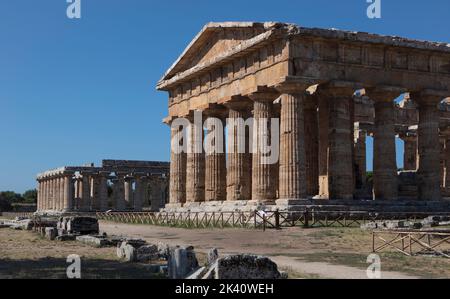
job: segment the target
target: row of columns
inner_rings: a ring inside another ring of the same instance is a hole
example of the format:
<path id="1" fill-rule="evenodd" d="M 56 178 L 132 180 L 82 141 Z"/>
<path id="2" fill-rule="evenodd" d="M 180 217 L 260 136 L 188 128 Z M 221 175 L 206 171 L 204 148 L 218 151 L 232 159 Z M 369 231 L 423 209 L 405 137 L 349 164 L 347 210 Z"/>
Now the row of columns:
<path id="1" fill-rule="evenodd" d="M 63 175 L 54 177 L 50 177 L 38 180 L 38 200 L 37 202 L 38 206 L 38 210 L 53 210 L 68 211 L 72 210 L 72 206 L 73 188 L 71 188 L 72 174 L 63 174 Z"/>
<path id="2" fill-rule="evenodd" d="M 232 119 L 249 115 L 251 104 L 254 121 L 253 136 L 245 136 L 257 143 L 261 137 L 271 139 L 270 130 L 257 125 L 260 119 L 270 119 L 280 114 L 280 158 L 277 164 L 261 164 L 264 154 L 258 151 L 252 154 L 239 154 L 235 151 L 229 152 L 226 160 L 224 154 L 188 154 L 171 152 L 170 203 L 175 204 L 190 202 L 237 200 L 252 200 L 265 203 L 273 203 L 275 199 L 290 200 L 304 199 L 308 197 L 318 195 L 323 198 L 336 199 L 353 199 L 356 185 L 355 164 L 357 157 L 356 150 L 362 150 L 362 141 L 356 149 L 354 143 L 354 85 L 346 82 L 333 82 L 319 87 L 314 95 L 306 94 L 306 84 L 287 84 L 279 86 L 276 91 L 268 89 L 241 97 L 234 104 L 233 100 L 225 105 L 228 111 L 227 118 Z M 374 162 L 374 197 L 378 200 L 396 199 L 398 195 L 397 171 L 395 147 L 395 111 L 394 100 L 405 91 L 399 88 L 389 87 L 366 88 L 366 93 L 375 103 Z M 437 200 L 441 198 L 439 183 L 439 118 L 437 104 L 443 98 L 441 94 L 429 91 L 411 94 L 419 104 L 419 113 L 418 148 L 419 200 Z M 229 143 L 236 144 L 230 138 L 238 138 L 239 134 L 230 134 L 235 128 L 228 128 Z M 181 134 L 182 127 L 172 127 L 172 137 Z M 277 112 L 273 103 L 279 96 L 281 109 Z M 220 117 L 218 111 L 206 111 L 208 116 Z M 361 167 L 358 171 L 362 172 L 366 169 Z"/>
<path id="3" fill-rule="evenodd" d="M 59 211 L 63 212 L 78 211 L 105 211 L 110 209 L 108 190 L 109 173 L 104 172 L 94 174 L 90 173 L 82 173 L 76 176 L 72 173 L 66 173 L 44 178 L 38 179 L 38 211 Z M 148 185 L 154 181 L 143 175 L 130 176 L 123 173 L 112 179 L 113 198 L 111 209 L 141 211 L 146 194 Z M 155 198 L 164 197 L 160 194 L 156 194 L 157 188 L 161 193 L 161 188 L 152 183 L 152 194 Z M 155 209 L 160 207 L 161 203 L 155 204 Z"/>

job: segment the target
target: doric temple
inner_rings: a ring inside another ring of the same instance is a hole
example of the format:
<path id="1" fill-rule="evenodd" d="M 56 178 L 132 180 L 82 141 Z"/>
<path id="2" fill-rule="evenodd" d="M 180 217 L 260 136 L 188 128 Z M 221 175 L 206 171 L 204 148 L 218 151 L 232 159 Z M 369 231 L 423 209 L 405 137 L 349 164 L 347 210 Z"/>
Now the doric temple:
<path id="1" fill-rule="evenodd" d="M 73 212 L 101 212 L 110 210 L 121 211 L 134 211 L 138 212 L 144 209 L 153 211 L 157 211 L 165 206 L 168 196 L 169 172 L 170 167 L 168 162 L 136 161 L 112 160 L 102 160 L 102 167 L 96 167 L 92 164 L 77 167 L 69 166 L 47 171 L 37 176 L 38 185 L 38 212 L 68 213 Z"/>
<path id="2" fill-rule="evenodd" d="M 229 204 L 233 206 L 251 205 L 282 206 L 299 204 L 305 200 L 332 201 L 369 200 L 375 202 L 391 202 L 405 200 L 420 202 L 445 202 L 450 188 L 450 176 L 447 172 L 450 167 L 450 121 L 449 102 L 445 99 L 450 96 L 450 44 L 412 40 L 404 38 L 364 33 L 300 27 L 292 24 L 275 23 L 228 22 L 207 24 L 159 81 L 156 89 L 169 93 L 169 116 L 163 121 L 170 126 L 178 118 L 192 119 L 194 112 L 201 111 L 203 116 L 229 120 L 237 118 L 270 119 L 280 122 L 279 163 L 269 165 L 261 163 L 263 152 L 236 153 L 224 149 L 225 154 L 172 152 L 170 172 L 170 208 L 212 206 Z M 368 178 L 366 168 L 366 136 L 373 138 L 373 175 Z M 401 138 L 405 143 L 404 170 L 397 166 L 396 138 Z M 258 129 L 245 139 L 257 142 L 262 133 Z M 184 126 L 171 126 L 172 138 L 181 132 Z M 238 134 L 229 135 L 234 129 L 229 128 L 223 132 L 236 139 Z"/>

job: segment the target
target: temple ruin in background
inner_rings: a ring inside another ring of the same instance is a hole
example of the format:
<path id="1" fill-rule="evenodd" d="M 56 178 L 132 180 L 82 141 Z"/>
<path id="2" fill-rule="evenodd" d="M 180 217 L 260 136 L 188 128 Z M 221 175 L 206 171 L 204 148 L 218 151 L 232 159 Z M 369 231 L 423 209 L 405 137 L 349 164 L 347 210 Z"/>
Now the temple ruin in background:
<path id="1" fill-rule="evenodd" d="M 450 46 L 446 44 L 364 33 L 322 29 L 311 29 L 283 23 L 245 23 L 230 22 L 207 24 L 158 83 L 157 89 L 169 92 L 169 116 L 163 121 L 169 125 L 178 118 L 192 119 L 193 112 L 200 111 L 206 116 L 223 120 L 253 117 L 254 120 L 276 118 L 280 120 L 280 159 L 277 165 L 265 165 L 261 163 L 263 153 L 234 153 L 223 149 L 226 154 L 190 153 L 179 153 L 172 151 L 170 174 L 170 203 L 166 209 L 181 210 L 204 210 L 214 207 L 220 210 L 226 206 L 233 209 L 258 206 L 284 208 L 307 204 L 331 202 L 357 206 L 365 199 L 373 204 L 396 205 L 400 199 L 413 201 L 417 207 L 432 206 L 438 211 L 450 210 L 449 201 L 445 199 L 450 189 L 450 138 L 449 131 L 450 117 L 448 97 L 450 93 Z M 373 176 L 367 179 L 366 162 L 366 139 L 373 136 Z M 396 160 L 396 137 L 405 141 L 405 168 L 399 171 Z M 172 137 L 180 133 L 182 126 L 171 126 Z M 258 140 L 261 133 L 255 130 L 246 139 Z M 228 139 L 231 135 L 233 128 L 228 128 Z"/>
<path id="2" fill-rule="evenodd" d="M 169 163 L 163 162 L 139 161 L 103 160 L 101 167 L 96 167 L 92 164 L 78 167 L 69 166 L 47 171 L 37 176 L 38 185 L 38 212 L 99 212 L 111 210 L 120 211 L 134 211 L 138 212 L 143 210 L 156 211 L 165 206 L 168 196 Z"/>

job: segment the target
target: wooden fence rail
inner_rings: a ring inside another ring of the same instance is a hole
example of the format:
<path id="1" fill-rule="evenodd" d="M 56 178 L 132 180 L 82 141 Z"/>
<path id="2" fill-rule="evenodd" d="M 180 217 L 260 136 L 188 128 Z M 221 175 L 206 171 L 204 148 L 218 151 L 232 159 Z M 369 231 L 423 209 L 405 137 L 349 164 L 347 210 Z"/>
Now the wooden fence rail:
<path id="1" fill-rule="evenodd" d="M 408 256 L 411 256 L 427 254 L 442 256 L 450 259 L 450 231 L 400 231 L 396 230 L 394 231 L 374 231 L 372 239 L 372 249 L 374 253 L 381 252 L 386 249 L 392 249 Z"/>
<path id="2" fill-rule="evenodd" d="M 96 214 L 99 219 L 126 223 L 145 224 L 165 226 L 173 226 L 189 228 L 207 228 L 212 227 L 223 228 L 227 227 L 264 229 L 279 229 L 285 227 L 297 227 L 299 226 L 307 228 L 322 227 L 359 227 L 363 224 L 369 223 L 377 221 L 396 220 L 417 221 L 427 217 L 430 213 L 379 213 L 336 211 L 323 211 L 306 210 L 295 212 L 274 211 L 266 212 L 261 211 L 243 212 L 181 212 L 177 213 L 171 212 L 161 212 L 157 213 L 149 212 L 116 212 L 98 213 Z M 448 214 L 441 213 L 447 217 Z"/>

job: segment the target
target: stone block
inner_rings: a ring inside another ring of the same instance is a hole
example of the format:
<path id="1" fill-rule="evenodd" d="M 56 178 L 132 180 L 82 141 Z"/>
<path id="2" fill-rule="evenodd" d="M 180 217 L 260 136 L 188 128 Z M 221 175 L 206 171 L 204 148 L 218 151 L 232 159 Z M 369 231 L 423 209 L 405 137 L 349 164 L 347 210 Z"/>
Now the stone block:
<path id="1" fill-rule="evenodd" d="M 110 246 L 110 243 L 108 239 L 103 236 L 94 236 L 86 235 L 76 236 L 76 241 L 78 241 L 91 246 L 96 247 L 105 247 Z"/>
<path id="2" fill-rule="evenodd" d="M 193 247 L 181 248 L 179 247 L 172 250 L 169 258 L 168 265 L 169 278 L 174 279 L 183 279 L 199 267 L 195 254 Z"/>
<path id="3" fill-rule="evenodd" d="M 77 236 L 75 235 L 71 235 L 65 234 L 67 235 L 58 235 L 55 240 L 63 242 L 70 241 L 75 241 Z"/>
<path id="4" fill-rule="evenodd" d="M 211 249 L 210 249 L 207 256 L 207 264 L 211 264 L 215 262 L 219 257 L 218 250 L 215 248 Z"/>
<path id="5" fill-rule="evenodd" d="M 228 256 L 223 258 L 219 258 L 213 266 L 214 268 L 214 278 L 217 279 L 281 279 L 282 276 L 278 269 L 277 265 L 267 257 L 256 256 L 252 255 L 235 255 L 233 256 Z"/>
<path id="6" fill-rule="evenodd" d="M 53 227 L 46 227 L 45 230 L 45 237 L 49 240 L 55 240 L 55 239 L 57 236 L 57 229 Z"/>

